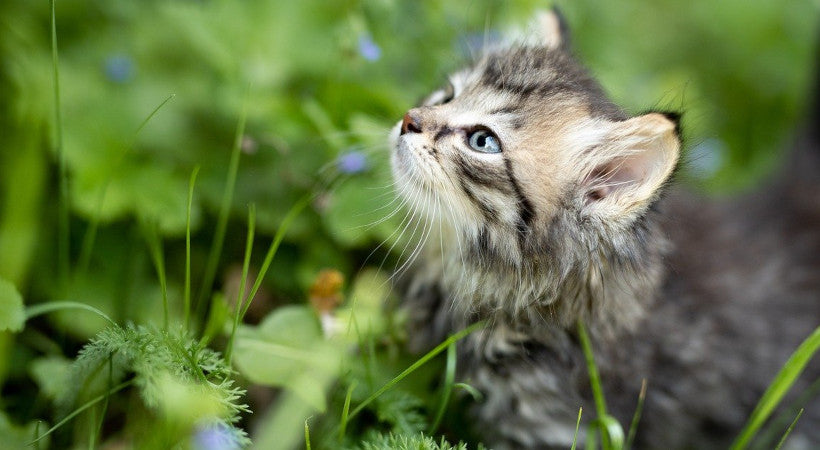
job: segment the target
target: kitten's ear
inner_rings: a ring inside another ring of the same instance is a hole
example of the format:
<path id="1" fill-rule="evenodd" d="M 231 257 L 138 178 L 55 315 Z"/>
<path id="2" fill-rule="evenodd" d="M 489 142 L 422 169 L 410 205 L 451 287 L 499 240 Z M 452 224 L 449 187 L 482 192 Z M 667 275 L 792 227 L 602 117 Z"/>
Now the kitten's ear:
<path id="1" fill-rule="evenodd" d="M 557 8 L 556 6 L 549 10 L 540 10 L 535 13 L 535 24 L 539 37 L 541 45 L 550 49 L 569 48 L 569 31 L 565 20 L 563 16 Z"/>
<path id="2" fill-rule="evenodd" d="M 587 207 L 606 211 L 621 216 L 630 215 L 642 211 L 655 199 L 661 188 L 670 177 L 678 163 L 680 150 L 680 141 L 678 133 L 677 115 L 671 114 L 651 113 L 621 122 L 614 123 L 614 129 L 605 137 L 604 141 L 585 157 L 586 174 L 582 182 Z"/>

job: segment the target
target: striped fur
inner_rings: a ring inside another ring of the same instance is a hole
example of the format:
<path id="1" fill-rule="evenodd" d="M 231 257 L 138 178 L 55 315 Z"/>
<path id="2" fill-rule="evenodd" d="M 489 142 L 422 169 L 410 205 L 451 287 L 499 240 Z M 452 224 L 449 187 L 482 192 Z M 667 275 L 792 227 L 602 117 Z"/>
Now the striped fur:
<path id="1" fill-rule="evenodd" d="M 786 354 L 820 322 L 820 287 L 815 275 L 820 268 L 820 231 L 788 225 L 791 204 L 776 197 L 789 189 L 773 190 L 767 203 L 693 207 L 689 196 L 660 201 L 677 165 L 680 144 L 676 114 L 653 113 L 631 118 L 607 99 L 599 85 L 569 53 L 564 23 L 556 13 L 541 13 L 536 22 L 543 28 L 539 39 L 492 49 L 470 67 L 453 75 L 447 87 L 432 94 L 420 107 L 412 109 L 391 135 L 391 163 L 398 190 L 425 225 L 420 259 L 402 281 L 412 349 L 422 352 L 468 324 L 485 319 L 489 325 L 459 346 L 459 376 L 483 391 L 486 399 L 472 410 L 476 433 L 494 448 L 570 448 L 578 406 L 592 412 L 591 395 L 574 324 L 582 320 L 592 335 L 612 412 L 624 424 L 630 420 L 642 378 L 650 378 L 647 404 L 637 443 L 638 448 L 722 448 L 739 427 Z M 501 153 L 481 153 L 470 148 L 469 137 L 477 129 L 492 131 L 501 143 Z M 772 231 L 749 246 L 726 232 L 745 228 L 749 222 Z M 777 252 L 785 228 L 805 244 L 799 251 Z M 820 223 L 820 211 L 795 209 L 809 223 Z M 820 433 L 808 431 L 797 439 L 794 448 L 820 437 Z M 783 286 L 754 284 L 759 277 L 783 281 Z M 784 212 L 774 217 L 762 205 L 779 204 Z M 736 268 L 725 262 L 724 252 L 740 256 Z M 749 265 L 760 254 L 777 263 Z M 753 324 L 753 311 L 772 322 Z M 820 421 L 819 408 L 812 408 L 806 415 Z M 700 232 L 692 236 L 680 231 L 681 226 Z M 727 264 L 711 267 L 707 262 L 720 260 Z M 698 272 L 702 264 L 713 272 Z"/>

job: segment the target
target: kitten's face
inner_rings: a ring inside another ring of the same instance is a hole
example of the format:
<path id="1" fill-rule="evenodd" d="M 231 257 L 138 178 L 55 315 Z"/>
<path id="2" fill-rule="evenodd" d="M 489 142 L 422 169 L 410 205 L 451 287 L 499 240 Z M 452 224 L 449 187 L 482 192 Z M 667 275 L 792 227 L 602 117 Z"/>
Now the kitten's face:
<path id="1" fill-rule="evenodd" d="M 590 107 L 578 93 L 566 91 L 556 66 L 568 61 L 563 54 L 540 48 L 520 48 L 515 50 L 488 56 L 472 68 L 457 73 L 450 78 L 448 85 L 432 94 L 420 107 L 412 109 L 393 130 L 393 172 L 405 195 L 429 194 L 428 201 L 437 201 L 452 212 L 454 216 L 468 222 L 494 220 L 514 227 L 520 221 L 548 220 L 555 210 L 565 187 L 574 181 L 568 166 L 574 152 L 594 142 L 595 134 L 606 125 L 593 116 Z"/>
<path id="2" fill-rule="evenodd" d="M 553 218 L 572 205 L 583 217 L 618 217 L 624 224 L 641 213 L 677 162 L 677 138 L 674 124 L 658 113 L 629 119 L 606 98 L 598 85 L 567 52 L 557 17 L 547 12 L 545 37 L 537 44 L 523 44 L 491 52 L 470 68 L 451 75 L 448 85 L 430 95 L 423 105 L 408 112 L 391 133 L 393 173 L 400 191 L 417 211 L 451 224 L 469 239 L 485 239 L 484 246 L 506 254 L 522 251 L 522 239 L 545 232 Z"/>

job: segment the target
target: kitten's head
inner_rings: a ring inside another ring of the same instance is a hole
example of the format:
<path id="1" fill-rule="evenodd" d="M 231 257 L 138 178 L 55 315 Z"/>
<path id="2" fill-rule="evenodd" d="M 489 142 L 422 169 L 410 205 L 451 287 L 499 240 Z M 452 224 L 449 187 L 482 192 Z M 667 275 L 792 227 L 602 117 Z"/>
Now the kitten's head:
<path id="1" fill-rule="evenodd" d="M 472 66 L 450 76 L 448 85 L 429 96 L 420 107 L 410 109 L 391 134 L 393 175 L 401 192 L 420 214 L 439 219 L 444 226 L 451 225 L 467 242 L 468 251 L 481 259 L 504 260 L 516 266 L 529 257 L 549 250 L 557 234 L 576 234 L 559 240 L 585 241 L 588 247 L 611 243 L 635 226 L 656 198 L 677 164 L 680 148 L 675 116 L 656 112 L 631 118 L 608 100 L 599 85 L 570 54 L 565 24 L 555 11 L 538 13 L 533 38 L 501 48 L 491 49 Z"/>

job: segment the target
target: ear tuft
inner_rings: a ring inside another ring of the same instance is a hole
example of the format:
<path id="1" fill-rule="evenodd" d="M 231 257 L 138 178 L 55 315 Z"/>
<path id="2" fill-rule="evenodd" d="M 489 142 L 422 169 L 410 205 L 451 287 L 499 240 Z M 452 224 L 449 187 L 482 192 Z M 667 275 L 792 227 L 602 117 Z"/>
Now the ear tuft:
<path id="1" fill-rule="evenodd" d="M 683 114 L 681 112 L 673 111 L 657 111 L 657 113 L 662 115 L 675 124 L 675 132 L 680 139 L 681 135 L 681 123 Z"/>
<path id="2" fill-rule="evenodd" d="M 651 113 L 621 122 L 614 123 L 614 128 L 608 135 L 589 160 L 590 164 L 582 183 L 586 197 L 586 205 L 604 204 L 623 215 L 647 207 L 656 196 L 675 169 L 679 158 L 680 142 L 677 133 L 677 123 L 661 113 Z"/>
<path id="3" fill-rule="evenodd" d="M 539 10 L 536 14 L 535 21 L 541 40 L 541 44 L 550 49 L 568 48 L 569 42 L 569 32 L 567 24 L 563 16 L 556 6 L 549 10 Z"/>

